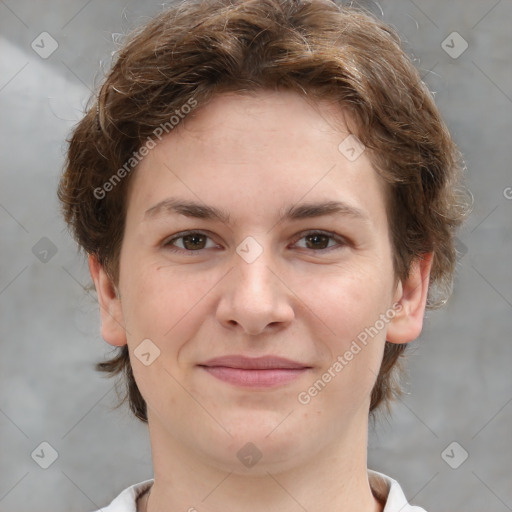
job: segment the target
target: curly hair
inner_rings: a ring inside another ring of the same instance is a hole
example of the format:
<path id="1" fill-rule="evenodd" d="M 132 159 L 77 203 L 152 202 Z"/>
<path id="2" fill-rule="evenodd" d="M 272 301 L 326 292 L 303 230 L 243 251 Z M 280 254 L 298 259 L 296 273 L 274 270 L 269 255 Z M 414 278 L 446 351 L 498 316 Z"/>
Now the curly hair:
<path id="1" fill-rule="evenodd" d="M 317 100 L 330 99 L 349 112 L 357 125 L 357 136 L 367 149 L 374 167 L 385 180 L 388 188 L 387 211 L 391 231 L 394 269 L 397 278 L 406 279 L 412 260 L 433 252 L 427 309 L 444 304 L 451 292 L 456 260 L 455 233 L 467 213 L 461 182 L 463 171 L 462 158 L 429 92 L 394 29 L 359 8 L 342 6 L 327 0 L 191 0 L 172 6 L 132 33 L 118 52 L 106 79 L 92 97 L 84 117 L 74 129 L 70 138 L 65 167 L 58 190 L 64 217 L 77 243 L 88 254 L 94 254 L 116 286 L 119 278 L 119 258 L 125 224 L 127 188 L 138 160 L 144 146 L 164 125 L 172 129 L 171 117 L 185 111 L 182 107 L 193 100 L 200 109 L 220 92 L 235 92 L 286 89 Z M 370 413 L 400 394 L 401 357 L 407 345 L 386 342 L 381 368 L 372 392 Z M 97 369 L 113 375 L 123 373 L 131 411 L 143 421 L 147 421 L 146 404 L 134 380 L 127 346 L 122 346 L 113 358 L 96 364 Z"/>

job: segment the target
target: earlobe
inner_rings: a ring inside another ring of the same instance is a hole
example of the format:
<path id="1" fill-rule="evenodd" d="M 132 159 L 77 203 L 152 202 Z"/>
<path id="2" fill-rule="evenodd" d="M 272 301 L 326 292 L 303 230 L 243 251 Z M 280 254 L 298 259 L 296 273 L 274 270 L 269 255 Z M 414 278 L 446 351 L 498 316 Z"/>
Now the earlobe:
<path id="1" fill-rule="evenodd" d="M 117 293 L 114 285 L 95 255 L 90 254 L 88 258 L 89 268 L 97 293 L 101 317 L 101 333 L 104 340 L 110 344 L 116 346 L 122 346 L 127 344 L 126 334 L 123 317 L 121 304 L 121 300 Z"/>
<path id="2" fill-rule="evenodd" d="M 412 262 L 409 275 L 404 281 L 398 283 L 397 289 L 395 297 L 395 302 L 401 306 L 397 308 L 397 313 L 390 323 L 388 327 L 386 340 L 392 343 L 407 343 L 416 339 L 420 334 L 423 326 L 423 322 L 429 286 L 429 281 L 433 258 L 433 253 L 427 253 Z"/>

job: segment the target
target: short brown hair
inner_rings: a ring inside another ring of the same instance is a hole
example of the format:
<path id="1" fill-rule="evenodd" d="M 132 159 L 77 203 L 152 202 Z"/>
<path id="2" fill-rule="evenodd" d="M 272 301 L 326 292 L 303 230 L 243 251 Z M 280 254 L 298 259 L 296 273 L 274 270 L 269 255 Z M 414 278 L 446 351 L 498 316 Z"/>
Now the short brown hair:
<path id="1" fill-rule="evenodd" d="M 126 192 L 131 175 L 126 164 L 160 126 L 169 125 L 169 118 L 193 98 L 199 107 L 205 106 L 217 93 L 286 89 L 314 98 L 334 100 L 349 112 L 357 124 L 357 136 L 368 150 L 372 164 L 388 184 L 388 217 L 391 231 L 394 267 L 397 278 L 406 278 L 412 261 L 427 253 L 434 252 L 427 307 L 432 308 L 444 302 L 450 294 L 456 258 L 453 235 L 467 211 L 465 201 L 456 188 L 462 173 L 461 157 L 435 105 L 431 95 L 411 60 L 401 48 L 400 38 L 394 30 L 361 9 L 340 6 L 328 0 L 203 0 L 182 2 L 163 12 L 129 37 L 84 117 L 75 128 L 70 139 L 66 165 L 58 190 L 65 219 L 79 245 L 89 254 L 95 254 L 117 287 L 120 254 L 126 213 Z M 399 377 L 400 359 L 406 345 L 386 342 L 382 364 L 371 397 L 370 413 L 400 393 Z M 125 345 L 112 359 L 97 364 L 97 369 L 113 375 L 124 372 L 130 406 L 136 417 L 147 422 L 146 406 L 132 374 L 128 349 Z M 117 169 L 119 181 L 110 181 Z"/>

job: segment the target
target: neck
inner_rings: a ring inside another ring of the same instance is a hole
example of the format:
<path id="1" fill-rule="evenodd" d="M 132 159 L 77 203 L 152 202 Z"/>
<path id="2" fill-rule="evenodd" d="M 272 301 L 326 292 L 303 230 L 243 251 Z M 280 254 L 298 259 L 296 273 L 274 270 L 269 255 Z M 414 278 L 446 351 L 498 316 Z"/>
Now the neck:
<path id="1" fill-rule="evenodd" d="M 238 460 L 230 466 L 223 461 L 206 460 L 203 453 L 198 453 L 174 439 L 156 419 L 150 417 L 149 421 L 154 469 L 154 483 L 150 491 L 139 500 L 139 511 L 144 512 L 162 512 L 168 510 L 183 510 L 209 512 L 223 512 L 227 510 L 243 510 L 249 512 L 296 512 L 298 506 L 309 512 L 382 512 L 382 505 L 373 497 L 368 481 L 366 460 L 367 440 L 367 417 L 364 426 L 355 421 L 343 437 L 334 444 L 327 444 L 314 454 L 296 455 L 297 449 L 283 457 L 267 457 L 267 462 L 263 459 L 246 471 Z M 275 453 L 267 447 L 265 453 Z"/>

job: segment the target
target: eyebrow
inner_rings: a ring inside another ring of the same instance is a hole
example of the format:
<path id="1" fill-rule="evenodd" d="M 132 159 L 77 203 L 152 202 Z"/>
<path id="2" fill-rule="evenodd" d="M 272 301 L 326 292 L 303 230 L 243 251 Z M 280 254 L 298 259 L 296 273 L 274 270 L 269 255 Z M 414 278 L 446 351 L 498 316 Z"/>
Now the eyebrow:
<path id="1" fill-rule="evenodd" d="M 157 216 L 179 214 L 193 218 L 216 220 L 228 225 L 232 224 L 231 216 L 226 211 L 216 207 L 176 198 L 168 198 L 163 200 L 146 210 L 144 214 L 144 220 L 148 220 Z M 277 222 L 288 220 L 298 220 L 330 215 L 339 215 L 351 217 L 368 222 L 370 218 L 364 211 L 340 201 L 328 201 L 326 202 L 317 202 L 303 203 L 290 206 L 285 210 L 281 209 L 281 214 Z"/>

